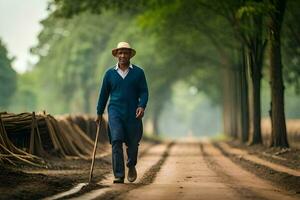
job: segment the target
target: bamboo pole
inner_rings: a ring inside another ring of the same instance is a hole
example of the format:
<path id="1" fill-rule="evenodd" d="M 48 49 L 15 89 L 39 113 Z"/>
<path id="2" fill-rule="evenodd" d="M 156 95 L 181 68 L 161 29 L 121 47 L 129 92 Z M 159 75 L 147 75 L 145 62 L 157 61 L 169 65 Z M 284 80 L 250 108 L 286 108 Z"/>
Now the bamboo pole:
<path id="1" fill-rule="evenodd" d="M 93 174 L 94 165 L 96 153 L 97 146 L 99 134 L 100 127 L 102 119 L 101 118 L 99 125 L 97 122 L 97 129 L 95 141 L 94 146 L 92 157 L 92 161 L 90 171 L 89 179 L 89 183 L 91 183 L 92 182 Z"/>

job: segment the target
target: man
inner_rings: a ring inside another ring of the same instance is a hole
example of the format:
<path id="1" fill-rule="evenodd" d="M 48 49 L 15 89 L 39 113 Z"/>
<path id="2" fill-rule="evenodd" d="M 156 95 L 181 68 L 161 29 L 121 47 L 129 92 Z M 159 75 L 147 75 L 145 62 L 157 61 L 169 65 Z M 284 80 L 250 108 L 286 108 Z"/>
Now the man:
<path id="1" fill-rule="evenodd" d="M 113 171 L 115 178 L 113 183 L 124 183 L 125 172 L 123 152 L 123 141 L 127 147 L 126 151 L 128 159 L 126 165 L 129 169 L 127 178 L 129 182 L 134 182 L 137 177 L 135 166 L 137 162 L 138 148 L 143 132 L 142 118 L 148 101 L 148 89 L 144 71 L 140 68 L 130 63 L 130 59 L 136 54 L 135 50 L 131 48 L 129 44 L 125 42 L 120 42 L 115 49 L 112 50 L 112 55 L 118 59 L 118 63 L 107 71 L 104 76 L 97 107 L 97 117 L 96 122 L 99 123 L 102 117 L 108 99 L 110 96 L 110 101 L 108 107 L 108 114 L 109 136 L 112 147 L 112 159 Z"/>

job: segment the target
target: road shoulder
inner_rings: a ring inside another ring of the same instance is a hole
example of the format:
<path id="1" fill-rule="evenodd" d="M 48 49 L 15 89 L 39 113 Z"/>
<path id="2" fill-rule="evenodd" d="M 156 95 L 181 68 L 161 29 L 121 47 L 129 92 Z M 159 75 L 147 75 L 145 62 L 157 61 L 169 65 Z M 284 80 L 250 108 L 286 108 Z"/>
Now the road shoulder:
<path id="1" fill-rule="evenodd" d="M 300 170 L 298 164 L 300 161 L 298 157 L 300 152 L 299 150 L 290 149 L 268 148 L 261 145 L 248 146 L 240 143 L 236 141 L 231 141 L 229 142 L 214 142 L 214 146 L 219 149 L 222 153 L 224 155 L 231 159 L 234 163 L 239 165 L 243 168 L 259 177 L 267 180 L 277 187 L 296 195 L 300 195 L 300 179 L 299 174 Z"/>

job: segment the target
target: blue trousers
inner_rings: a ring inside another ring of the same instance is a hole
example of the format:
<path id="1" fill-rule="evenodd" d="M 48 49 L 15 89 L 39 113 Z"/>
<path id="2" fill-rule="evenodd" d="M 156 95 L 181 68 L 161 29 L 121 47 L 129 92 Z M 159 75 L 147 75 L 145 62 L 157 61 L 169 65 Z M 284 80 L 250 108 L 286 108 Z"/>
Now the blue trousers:
<path id="1" fill-rule="evenodd" d="M 142 121 L 139 119 L 127 119 L 125 120 L 120 117 L 116 116 L 109 116 L 109 134 L 110 140 L 112 147 L 112 161 L 114 176 L 117 177 L 124 178 L 125 176 L 124 156 L 123 151 L 123 143 L 127 144 L 126 145 L 127 160 L 126 165 L 128 167 L 135 166 L 137 162 L 138 150 L 139 143 L 141 139 L 143 130 L 142 125 Z"/>
<path id="2" fill-rule="evenodd" d="M 114 141 L 112 144 L 112 161 L 114 176 L 117 177 L 124 178 L 125 176 L 124 158 L 123 154 L 123 150 L 122 145 L 123 147 L 123 142 L 121 141 Z M 126 165 L 128 167 L 135 166 L 137 162 L 138 148 L 138 144 L 136 145 L 131 145 L 127 146 L 126 150 L 128 159 Z"/>

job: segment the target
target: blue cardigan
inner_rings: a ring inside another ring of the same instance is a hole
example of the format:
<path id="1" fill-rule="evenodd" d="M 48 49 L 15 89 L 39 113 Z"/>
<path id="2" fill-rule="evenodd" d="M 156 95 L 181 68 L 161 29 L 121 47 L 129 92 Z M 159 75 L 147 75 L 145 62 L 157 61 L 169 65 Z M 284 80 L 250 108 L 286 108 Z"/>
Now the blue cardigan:
<path id="1" fill-rule="evenodd" d="M 109 115 L 115 115 L 119 116 L 123 118 L 135 118 L 136 112 L 137 107 L 141 107 L 146 108 L 148 100 L 148 89 L 144 71 L 140 68 L 132 64 L 133 68 L 129 68 L 129 71 L 125 79 L 122 78 L 114 67 L 107 70 L 104 76 L 102 85 L 97 106 L 97 114 L 99 115 L 103 114 L 106 105 L 109 97 L 110 99 L 108 110 Z"/>

